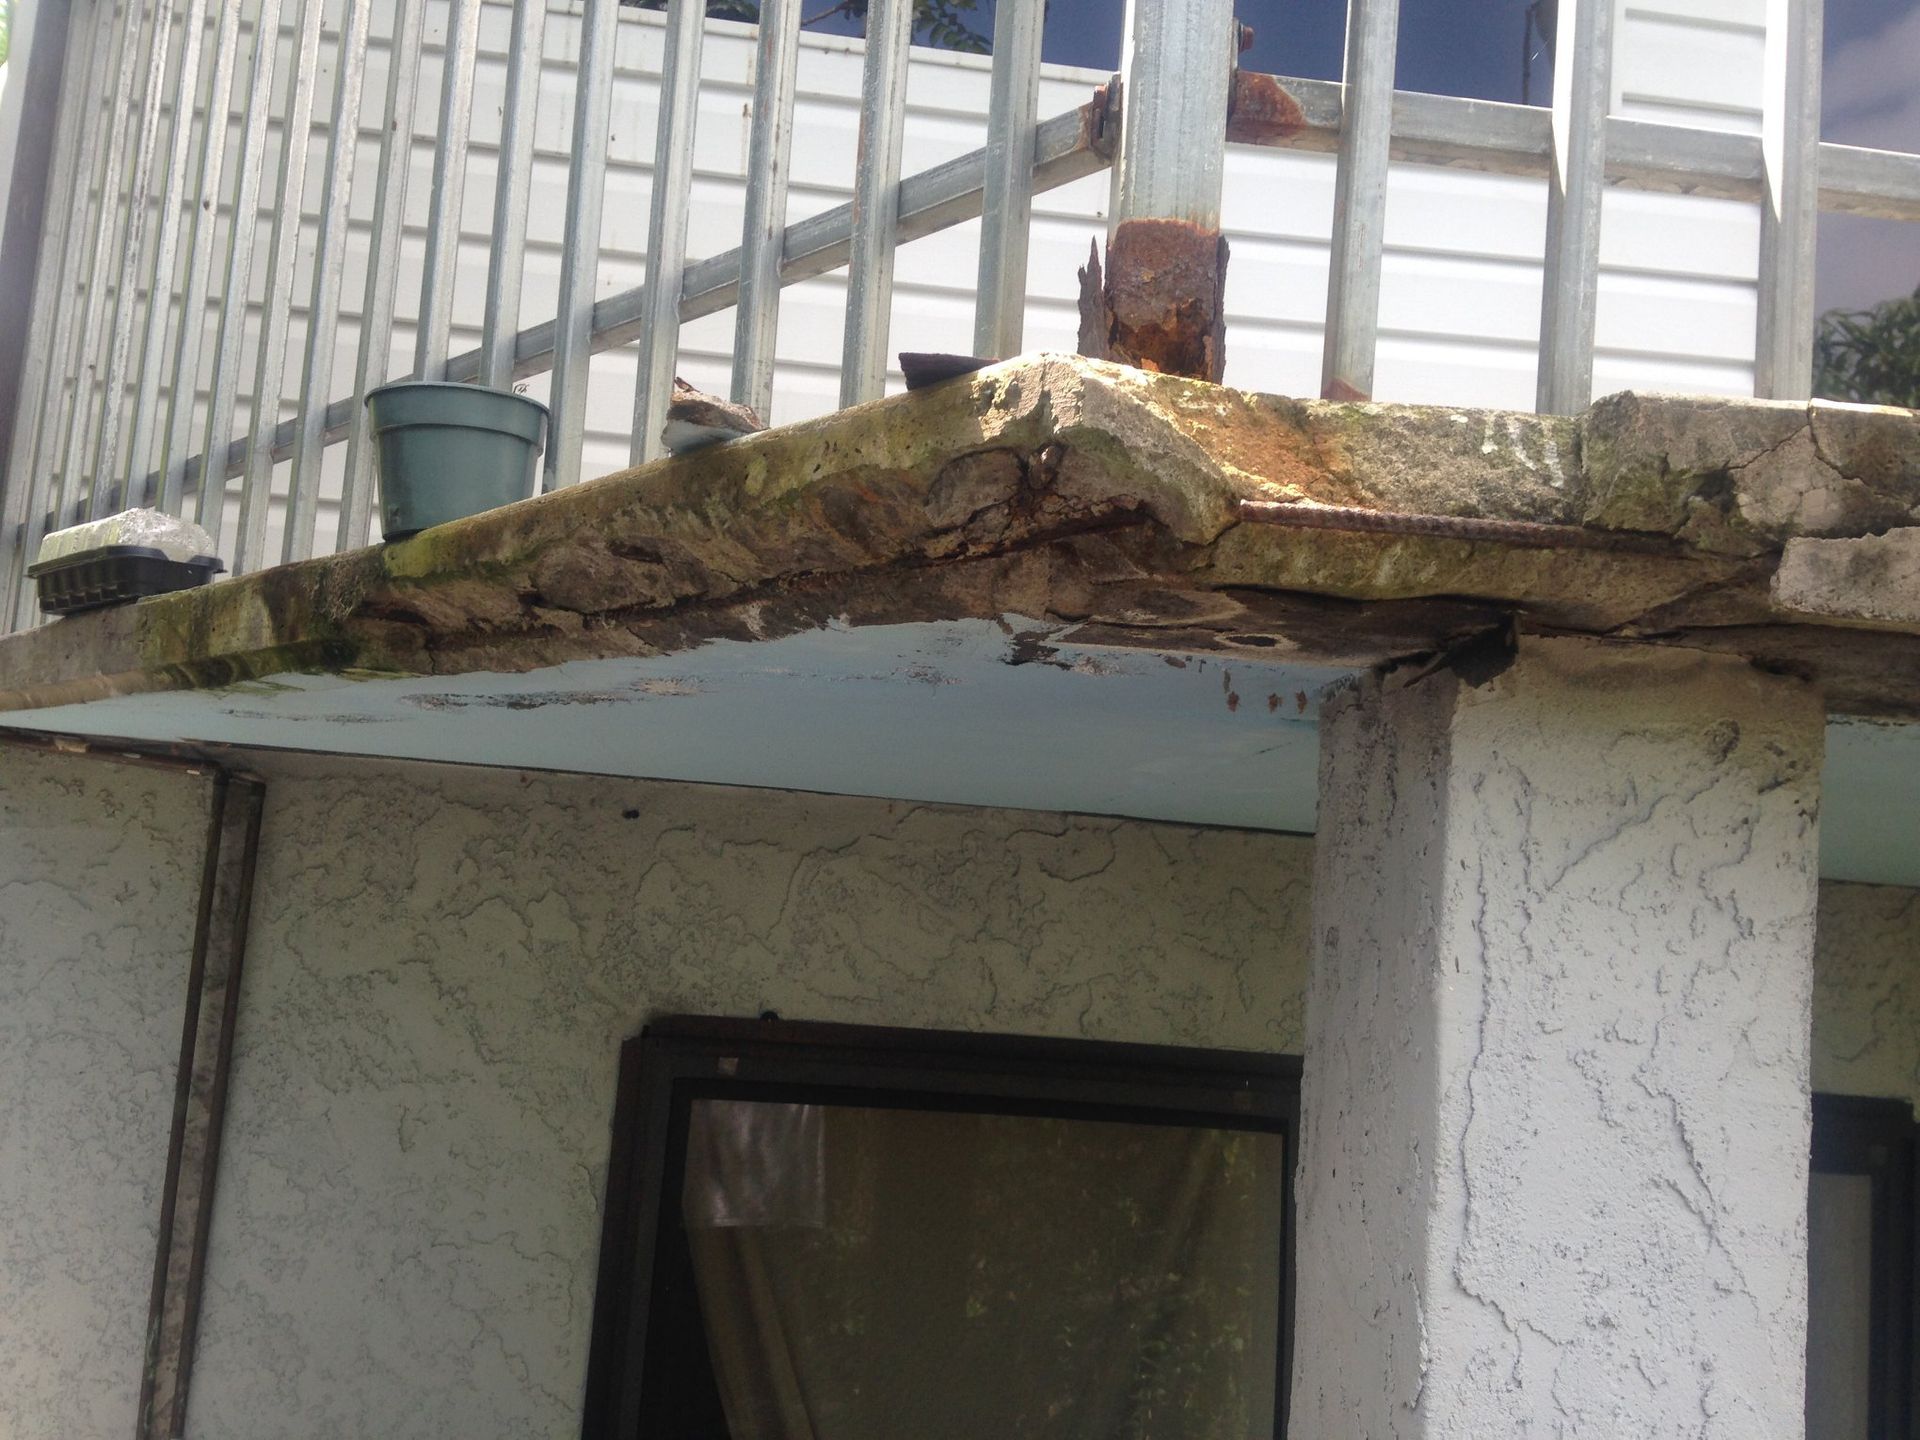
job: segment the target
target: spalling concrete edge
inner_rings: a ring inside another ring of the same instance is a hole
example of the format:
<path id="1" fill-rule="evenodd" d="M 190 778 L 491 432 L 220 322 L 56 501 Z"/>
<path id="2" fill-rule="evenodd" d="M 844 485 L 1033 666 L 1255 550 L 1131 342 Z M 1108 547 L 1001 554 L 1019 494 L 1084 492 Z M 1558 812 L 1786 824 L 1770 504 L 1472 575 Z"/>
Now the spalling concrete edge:
<path id="1" fill-rule="evenodd" d="M 720 637 L 753 640 L 821 626 L 1029 614 L 1068 623 L 1083 642 L 1178 650 L 1259 649 L 1266 658 L 1353 665 L 1438 650 L 1514 618 L 1523 628 L 1728 651 L 1821 681 L 1836 712 L 1920 717 L 1920 649 L 1912 568 L 1847 560 L 1920 523 L 1920 416 L 1900 409 L 1616 395 L 1574 418 L 1444 407 L 1335 403 L 1262 395 L 1061 355 L 1008 361 L 953 382 L 621 473 L 380 546 L 255 573 L 220 585 L 61 621 L 0 641 L 0 709 L 30 709 L 152 690 L 211 688 L 293 671 L 365 676 L 531 670 L 571 660 L 671 653 Z M 1809 540 L 1854 581 L 1809 591 L 1797 580 Z"/>

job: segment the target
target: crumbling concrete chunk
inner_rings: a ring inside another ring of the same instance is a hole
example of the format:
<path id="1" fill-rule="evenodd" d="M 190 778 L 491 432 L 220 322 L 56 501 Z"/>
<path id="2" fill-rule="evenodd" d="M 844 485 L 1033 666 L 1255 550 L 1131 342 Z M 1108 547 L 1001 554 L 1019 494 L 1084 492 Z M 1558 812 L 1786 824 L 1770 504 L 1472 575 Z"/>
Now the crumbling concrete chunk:
<path id="1" fill-rule="evenodd" d="M 1763 537 L 1749 533 L 1735 502 L 1734 474 L 1803 433 L 1809 424 L 1806 409 L 1801 405 L 1654 397 L 1625 392 L 1596 401 L 1581 421 L 1581 450 L 1587 488 L 1585 522 L 1600 527 L 1682 537 L 1707 549 L 1739 554 L 1766 548 Z"/>
<path id="2" fill-rule="evenodd" d="M 1704 550 L 1736 554 L 1768 551 L 1797 536 L 1849 536 L 1920 522 L 1920 421 L 1912 412 L 1871 407 L 1647 396 L 1625 393 L 1596 402 L 1582 424 L 1583 461 L 1588 485 L 1587 524 L 1671 535 Z"/>
<path id="3" fill-rule="evenodd" d="M 1413 514 L 1479 516 L 1577 525 L 1581 510 L 1577 422 L 1570 418 L 1440 407 L 1337 403 L 1258 394 L 1110 365 L 1082 365 L 1076 413 L 1061 424 L 1061 439 L 1074 451 L 1098 451 L 1115 481 L 1150 498 L 1153 513 L 1187 539 L 1208 540 L 1234 517 L 1228 502 L 1238 499 L 1307 502 Z"/>
<path id="4" fill-rule="evenodd" d="M 1807 426 L 1733 472 L 1733 499 L 1743 523 L 1758 533 L 1782 542 L 1796 536 L 1833 537 L 1856 536 L 1920 522 L 1920 427 L 1911 411 L 1815 402 L 1809 409 Z"/>
<path id="5" fill-rule="evenodd" d="M 1798 538 L 1788 541 L 1771 585 L 1774 608 L 1787 616 L 1833 624 L 1920 633 L 1920 527 L 1908 527 L 1877 535 L 1840 539 Z"/>
<path id="6" fill-rule="evenodd" d="M 1810 409 L 1810 432 L 1820 456 L 1835 471 L 1862 488 L 1883 524 L 1920 524 L 1920 412 L 1891 407 L 1815 402 Z"/>
<path id="7" fill-rule="evenodd" d="M 1617 395 L 1583 418 L 1268 396 L 1073 356 L 1014 359 L 948 383 L 599 479 L 426 531 L 404 542 L 246 574 L 228 583 L 38 628 L 0 642 L 0 708 L 40 708 L 110 694 L 211 687 L 299 671 L 350 676 L 532 670 L 576 660 L 677 652 L 715 639 L 759 640 L 801 628 L 1022 614 L 1053 616 L 1161 649 L 1301 646 L 1299 654 L 1372 665 L 1386 636 L 1405 650 L 1433 650 L 1515 612 L 1524 624 L 1721 649 L 1816 678 L 1847 713 L 1920 716 L 1920 627 L 1915 626 L 1920 435 L 1911 412 Z M 1366 524 L 1255 523 L 1262 506 L 1338 510 Z"/>

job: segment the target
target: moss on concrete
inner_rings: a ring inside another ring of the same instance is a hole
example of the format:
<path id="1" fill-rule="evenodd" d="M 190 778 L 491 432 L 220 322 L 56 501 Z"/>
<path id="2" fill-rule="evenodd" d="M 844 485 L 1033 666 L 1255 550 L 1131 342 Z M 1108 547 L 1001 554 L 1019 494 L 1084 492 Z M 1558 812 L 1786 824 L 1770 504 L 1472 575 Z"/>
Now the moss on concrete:
<path id="1" fill-rule="evenodd" d="M 1541 624 L 1603 632 L 1719 599 L 1714 624 L 1767 625 L 1765 578 L 1782 543 L 1798 534 L 1857 535 L 1920 519 L 1920 433 L 1911 414 L 1620 395 L 1576 419 L 1436 407 L 1330 403 L 1261 395 L 1069 357 L 1011 361 L 953 382 L 628 471 L 431 530 L 401 543 L 274 569 L 119 611 L 72 619 L 0 642 L 0 708 L 132 690 L 229 686 L 298 671 L 364 676 L 531 669 L 577 658 L 672 651 L 721 635 L 749 638 L 856 613 L 864 620 L 998 613 L 1014 604 L 1051 606 L 1061 618 L 1153 636 L 1241 606 L 1208 598 L 1252 593 L 1377 607 L 1427 601 L 1499 606 Z M 1242 521 L 1249 500 L 1338 507 L 1382 518 L 1371 527 L 1300 529 Z M 1093 536 L 1127 536 L 1124 583 L 1079 579 Z M 1524 543 L 1413 532 L 1439 517 L 1536 528 Z M 1663 552 L 1612 553 L 1605 537 L 1625 531 L 1672 541 Z M 1315 613 L 1312 644 L 1326 644 L 1324 615 Z"/>

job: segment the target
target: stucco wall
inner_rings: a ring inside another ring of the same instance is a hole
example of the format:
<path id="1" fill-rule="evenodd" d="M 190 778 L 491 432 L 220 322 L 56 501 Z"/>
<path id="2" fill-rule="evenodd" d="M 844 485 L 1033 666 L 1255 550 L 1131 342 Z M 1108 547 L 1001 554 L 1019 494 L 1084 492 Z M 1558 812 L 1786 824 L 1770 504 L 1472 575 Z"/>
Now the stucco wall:
<path id="1" fill-rule="evenodd" d="M 353 772 L 310 762 L 271 777 L 206 1303 L 190 1407 L 194 1437 L 564 1435 L 577 1429 L 618 1045 L 652 1012 L 754 1014 L 1289 1050 L 1298 1048 L 1310 845 L 1293 837 L 748 791 L 412 767 Z"/>
<path id="2" fill-rule="evenodd" d="M 273 771 L 190 1431 L 193 1436 L 569 1434 L 579 1399 L 617 1044 L 652 1011 L 684 1010 L 974 1028 L 1300 1051 L 1310 844 L 1292 837 L 634 782 L 278 759 Z M 0 749 L 0 1435 L 26 1437 L 123 1433 L 130 1429 L 206 799 L 197 779 Z M 1826 886 L 1822 900 L 1814 1075 L 1820 1088 L 1920 1096 L 1920 895 L 1874 887 Z"/>
<path id="3" fill-rule="evenodd" d="M 130 1435 L 135 1407 L 207 811 L 207 785 L 197 778 L 0 747 L 0 1434 L 12 1440 Z"/>
<path id="4" fill-rule="evenodd" d="M 1567 640 L 1525 643 L 1506 673 L 1478 689 L 1451 677 L 1366 676 L 1324 706 L 1298 1221 L 1298 1330 L 1292 1412 L 1295 1434 L 1426 1437 L 1547 1435 L 1804 1437 L 1809 1041 L 1822 714 L 1811 688 L 1724 657 L 1630 652 Z"/>
<path id="5" fill-rule="evenodd" d="M 1817 931 L 1812 1062 L 1814 1088 L 1828 1092 L 1905 1098 L 1920 1108 L 1920 891 L 1898 887 L 1829 883 L 1822 886 Z"/>

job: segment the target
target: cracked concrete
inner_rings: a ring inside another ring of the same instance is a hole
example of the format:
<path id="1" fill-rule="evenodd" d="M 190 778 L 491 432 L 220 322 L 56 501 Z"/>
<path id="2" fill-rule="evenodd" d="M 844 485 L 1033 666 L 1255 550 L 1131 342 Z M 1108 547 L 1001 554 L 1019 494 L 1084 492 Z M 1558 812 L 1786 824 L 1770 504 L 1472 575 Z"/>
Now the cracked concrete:
<path id="1" fill-rule="evenodd" d="M 1911 411 L 1819 401 L 1812 404 L 1622 395 L 1597 401 L 1584 422 L 1582 434 L 1588 494 L 1585 522 L 1613 528 L 1681 536 L 1706 549 L 1758 555 L 1795 536 L 1857 536 L 1920 522 L 1920 418 Z"/>
<path id="2" fill-rule="evenodd" d="M 570 660 L 673 653 L 716 638 L 762 639 L 823 626 L 1024 615 L 1087 629 L 1105 643 L 1203 651 L 1252 633 L 1310 663 L 1375 662 L 1436 649 L 1508 615 L 1523 627 L 1728 651 L 1823 682 L 1836 712 L 1920 717 L 1920 638 L 1773 606 L 1767 588 L 1783 546 L 1800 537 L 1853 538 L 1920 521 L 1920 421 L 1908 411 L 1618 395 L 1574 419 L 1472 410 L 1291 400 L 1058 355 L 1009 361 L 952 382 L 628 472 L 439 528 L 403 543 L 270 570 L 206 589 L 63 622 L 0 642 L 0 709 L 30 709 L 124 693 L 203 688 L 301 670 L 366 677 L 532 670 Z M 1364 512 L 1365 526 L 1287 525 L 1285 506 Z"/>

